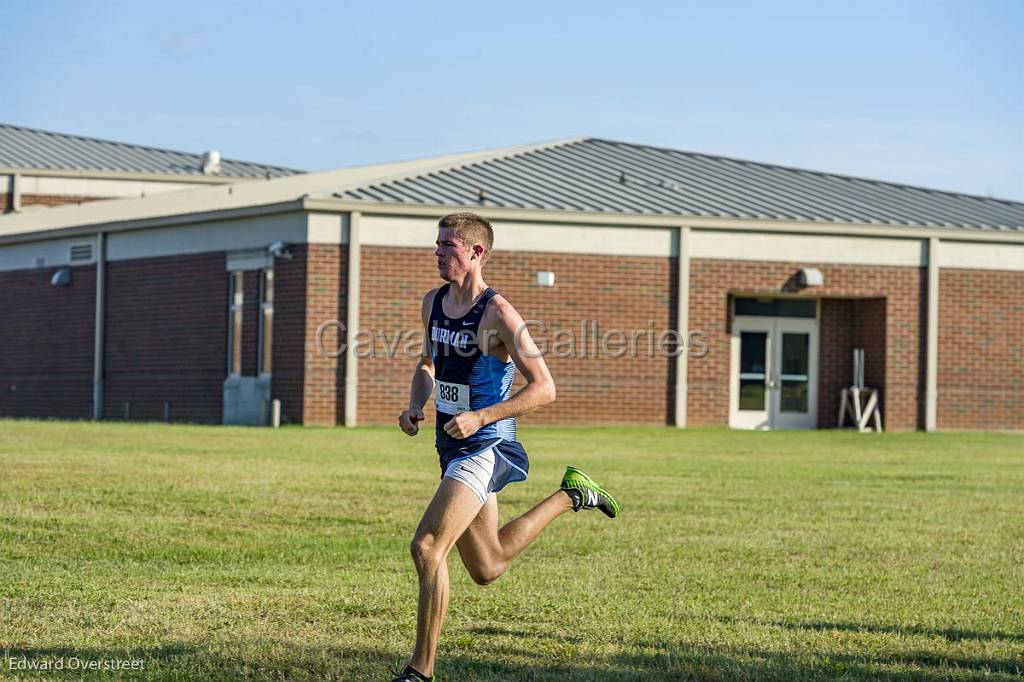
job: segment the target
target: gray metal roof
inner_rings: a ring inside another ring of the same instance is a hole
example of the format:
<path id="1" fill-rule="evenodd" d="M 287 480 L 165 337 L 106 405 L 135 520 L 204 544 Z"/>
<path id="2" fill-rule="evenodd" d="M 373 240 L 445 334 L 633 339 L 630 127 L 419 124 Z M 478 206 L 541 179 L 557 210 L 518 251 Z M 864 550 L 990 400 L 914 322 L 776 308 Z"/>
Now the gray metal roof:
<path id="1" fill-rule="evenodd" d="M 1024 231 L 1024 203 L 937 190 L 623 142 L 588 138 L 565 141 L 506 155 L 346 189 L 334 195 L 351 199 L 407 204 L 476 205 L 483 207 L 577 210 L 608 213 L 792 220 L 815 222 L 907 225 Z"/>
<path id="2" fill-rule="evenodd" d="M 62 171 L 102 171 L 202 177 L 202 154 L 196 154 L 28 128 L 0 123 L 0 167 L 26 169 Z M 220 177 L 251 178 L 281 177 L 302 172 L 294 169 L 222 158 Z"/>

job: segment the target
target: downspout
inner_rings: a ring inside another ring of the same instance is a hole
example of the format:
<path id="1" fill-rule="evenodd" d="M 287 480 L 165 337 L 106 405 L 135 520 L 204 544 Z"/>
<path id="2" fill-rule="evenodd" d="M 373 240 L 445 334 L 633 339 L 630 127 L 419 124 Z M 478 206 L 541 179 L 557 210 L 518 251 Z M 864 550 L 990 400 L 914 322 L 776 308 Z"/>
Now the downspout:
<path id="1" fill-rule="evenodd" d="M 11 203 L 10 210 L 13 212 L 21 212 L 21 175 L 16 173 L 11 176 Z"/>
<path id="2" fill-rule="evenodd" d="M 674 423 L 677 428 L 686 428 L 687 406 L 689 335 L 688 323 L 689 311 L 689 283 L 690 261 L 689 247 L 690 229 L 687 225 L 676 229 L 677 255 L 677 287 L 676 327 L 680 336 L 681 349 L 676 358 L 675 412 Z"/>
<path id="3" fill-rule="evenodd" d="M 94 356 L 92 420 L 101 420 L 103 415 L 104 340 L 105 303 L 105 294 L 106 234 L 98 231 L 96 239 L 96 277 Z"/>
<path id="4" fill-rule="evenodd" d="M 926 354 L 925 420 L 925 431 L 932 432 L 937 430 L 937 398 L 938 357 L 939 307 L 939 259 L 940 239 L 932 236 L 928 242 L 928 264 Z"/>
<path id="5" fill-rule="evenodd" d="M 358 359 L 354 349 L 359 323 L 361 258 L 360 231 L 361 213 L 353 210 L 349 217 L 346 304 L 346 316 L 344 414 L 344 426 L 353 428 L 357 422 L 358 376 Z"/>

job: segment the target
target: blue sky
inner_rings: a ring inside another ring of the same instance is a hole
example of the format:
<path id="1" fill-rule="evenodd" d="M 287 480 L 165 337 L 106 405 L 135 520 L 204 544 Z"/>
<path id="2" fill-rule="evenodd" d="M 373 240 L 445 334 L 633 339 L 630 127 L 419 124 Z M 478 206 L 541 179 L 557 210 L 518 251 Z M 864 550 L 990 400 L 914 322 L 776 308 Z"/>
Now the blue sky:
<path id="1" fill-rule="evenodd" d="M 445 3 L 181 2 L 0 2 L 1 122 L 197 152 L 217 148 L 224 156 L 315 170 L 583 135 L 630 141 L 1024 200 L 1024 1 L 857 1 L 600 3 L 596 2 Z"/>

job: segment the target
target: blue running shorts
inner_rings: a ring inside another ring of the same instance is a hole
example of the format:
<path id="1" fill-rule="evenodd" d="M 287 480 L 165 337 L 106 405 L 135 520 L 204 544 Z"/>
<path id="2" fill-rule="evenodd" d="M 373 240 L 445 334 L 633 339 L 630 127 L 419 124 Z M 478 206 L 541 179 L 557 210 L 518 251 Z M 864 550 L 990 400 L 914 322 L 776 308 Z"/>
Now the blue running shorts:
<path id="1" fill-rule="evenodd" d="M 470 445 L 438 450 L 442 474 L 442 478 L 451 478 L 464 484 L 474 491 L 482 503 L 486 501 L 487 495 L 501 491 L 507 484 L 527 480 L 529 465 L 527 452 L 518 441 L 510 441 L 499 437 Z"/>

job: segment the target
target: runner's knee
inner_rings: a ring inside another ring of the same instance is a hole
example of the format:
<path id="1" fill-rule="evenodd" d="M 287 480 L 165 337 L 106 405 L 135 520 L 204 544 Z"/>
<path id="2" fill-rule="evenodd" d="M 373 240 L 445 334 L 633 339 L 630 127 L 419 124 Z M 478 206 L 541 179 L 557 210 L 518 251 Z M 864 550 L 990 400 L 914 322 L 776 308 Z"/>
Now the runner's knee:
<path id="1" fill-rule="evenodd" d="M 435 565 L 445 560 L 445 558 L 433 535 L 424 535 L 415 537 L 412 542 L 410 548 L 412 559 L 418 570 L 421 570 L 430 566 Z"/>
<path id="2" fill-rule="evenodd" d="M 507 566 L 506 564 L 489 564 L 485 565 L 475 565 L 469 568 L 469 572 L 471 577 L 476 584 L 483 586 L 489 585 L 499 578 L 504 573 Z"/>

